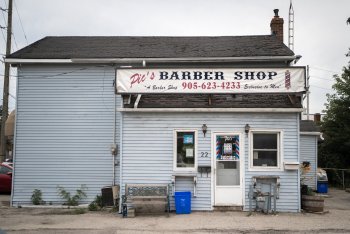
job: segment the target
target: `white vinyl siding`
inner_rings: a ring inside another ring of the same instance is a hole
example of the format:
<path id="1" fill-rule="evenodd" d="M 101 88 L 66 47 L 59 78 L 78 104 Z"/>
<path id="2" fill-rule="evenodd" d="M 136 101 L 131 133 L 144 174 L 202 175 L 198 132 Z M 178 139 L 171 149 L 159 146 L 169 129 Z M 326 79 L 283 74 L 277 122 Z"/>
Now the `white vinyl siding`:
<path id="1" fill-rule="evenodd" d="M 114 110 L 114 68 L 109 66 L 79 65 L 23 65 L 18 69 L 17 117 L 15 137 L 15 159 L 13 204 L 30 204 L 30 198 L 34 189 L 41 189 L 45 201 L 59 204 L 63 202 L 57 194 L 57 186 L 61 186 L 73 193 L 82 184 L 86 184 L 88 197 L 83 203 L 92 201 L 101 188 L 112 184 L 112 156 L 109 148 L 113 142 Z M 248 123 L 252 129 L 281 129 L 283 133 L 283 156 L 285 161 L 298 162 L 298 113 L 127 113 L 123 113 L 123 129 L 120 128 L 120 113 L 117 112 L 116 124 L 117 144 L 124 143 L 118 150 L 117 163 L 121 149 L 123 153 L 122 185 L 129 183 L 149 184 L 158 183 L 171 183 L 173 172 L 173 135 L 174 129 L 189 129 L 197 131 L 197 166 L 211 166 L 211 132 L 240 132 L 244 138 L 244 161 L 245 171 L 243 184 L 245 195 L 244 209 L 248 209 L 248 192 L 252 177 L 259 175 L 280 175 L 280 198 L 277 202 L 277 211 L 298 211 L 299 203 L 298 171 L 248 171 L 248 158 L 249 146 L 248 135 L 244 133 L 244 126 Z M 212 210 L 212 173 L 197 173 L 197 197 L 192 197 L 192 210 Z M 193 177 L 176 177 L 176 191 L 193 191 Z M 115 183 L 119 182 L 119 166 L 115 166 Z M 209 130 L 204 137 L 201 129 L 205 123 Z M 121 98 L 117 96 L 117 107 L 121 107 Z M 208 153 L 208 157 L 200 157 Z M 124 139 L 119 139 L 121 133 Z"/>
<path id="2" fill-rule="evenodd" d="M 311 135 L 301 135 L 300 138 L 300 156 L 301 154 L 300 160 L 301 164 L 304 161 L 310 162 L 310 171 L 300 177 L 302 177 L 303 184 L 304 183 L 314 189 L 317 189 L 317 179 L 316 175 L 317 163 L 317 137 L 319 136 Z"/>
<path id="3" fill-rule="evenodd" d="M 41 189 L 44 201 L 60 205 L 62 201 L 57 194 L 57 186 L 62 186 L 68 191 L 74 194 L 81 184 L 86 184 L 88 197 L 83 202 L 89 202 L 100 192 L 102 187 L 111 185 L 113 180 L 112 171 L 112 157 L 110 147 L 113 141 L 114 99 L 114 69 L 109 66 L 46 65 L 46 66 L 24 65 L 18 68 L 18 82 L 15 143 L 15 168 L 14 179 L 13 204 L 30 204 L 30 198 L 34 189 Z M 119 142 L 119 121 L 117 117 L 116 123 L 117 142 Z M 119 170 L 116 166 L 116 182 L 118 183 Z M 116 106 L 120 106 L 120 98 L 118 97 Z"/>
<path id="4" fill-rule="evenodd" d="M 283 149 L 284 159 L 290 161 L 297 161 L 298 143 L 298 115 L 295 113 L 276 114 L 261 113 L 144 113 L 123 113 L 123 184 L 142 183 L 171 183 L 173 171 L 173 129 L 194 129 L 198 131 L 198 167 L 202 165 L 211 165 L 211 132 L 244 132 L 244 127 L 247 122 L 253 129 L 282 129 L 284 134 L 283 141 L 284 148 Z M 245 210 L 249 208 L 248 192 L 253 176 L 262 175 L 275 175 L 280 176 L 281 187 L 280 190 L 280 199 L 277 200 L 277 207 L 278 211 L 286 211 L 297 212 L 299 208 L 299 202 L 298 171 L 264 171 L 260 172 L 252 171 L 248 171 L 248 140 L 244 139 L 245 165 L 244 185 L 245 193 Z M 204 174 L 197 173 L 198 178 L 197 185 L 197 197 L 192 198 L 192 210 L 212 210 L 212 201 L 211 174 L 202 173 Z M 180 178 L 176 180 L 176 191 L 193 191 L 193 186 L 192 178 Z M 200 127 L 205 123 L 208 127 L 208 131 L 204 137 Z M 210 157 L 201 157 L 201 152 L 208 152 Z M 247 137 L 246 133 L 243 137 Z"/>

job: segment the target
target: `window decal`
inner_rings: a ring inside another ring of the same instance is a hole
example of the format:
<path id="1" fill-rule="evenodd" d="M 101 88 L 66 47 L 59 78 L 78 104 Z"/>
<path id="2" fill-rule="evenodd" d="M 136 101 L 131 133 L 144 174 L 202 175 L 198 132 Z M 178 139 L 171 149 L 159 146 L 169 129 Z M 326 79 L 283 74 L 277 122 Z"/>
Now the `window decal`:
<path id="1" fill-rule="evenodd" d="M 221 136 L 219 134 L 216 138 L 216 159 L 221 160 L 239 160 L 240 156 L 239 149 L 239 136 L 237 135 L 233 135 L 229 136 L 225 135 Z"/>

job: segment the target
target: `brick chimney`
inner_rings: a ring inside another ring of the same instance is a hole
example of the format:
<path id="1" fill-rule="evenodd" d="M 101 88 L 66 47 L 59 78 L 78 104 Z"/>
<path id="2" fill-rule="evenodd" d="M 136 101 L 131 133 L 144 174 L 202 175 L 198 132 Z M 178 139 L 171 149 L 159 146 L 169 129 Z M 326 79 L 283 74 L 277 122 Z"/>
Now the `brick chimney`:
<path id="1" fill-rule="evenodd" d="M 281 41 L 283 44 L 283 26 L 284 22 L 283 18 L 280 18 L 278 14 L 279 10 L 278 9 L 274 9 L 275 16 L 272 19 L 270 25 L 271 29 L 271 33 L 272 35 L 276 35 L 277 39 Z"/>

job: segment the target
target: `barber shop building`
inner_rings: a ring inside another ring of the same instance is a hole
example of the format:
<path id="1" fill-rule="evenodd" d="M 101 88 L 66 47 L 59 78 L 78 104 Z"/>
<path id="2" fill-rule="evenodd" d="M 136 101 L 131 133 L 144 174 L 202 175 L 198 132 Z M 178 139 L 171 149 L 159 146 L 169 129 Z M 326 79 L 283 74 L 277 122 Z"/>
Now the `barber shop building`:
<path id="1" fill-rule="evenodd" d="M 40 189 L 47 204 L 63 204 L 57 190 L 58 185 L 73 193 L 85 184 L 87 196 L 82 202 L 89 203 L 107 186 L 120 185 L 120 198 L 128 184 L 151 185 L 169 185 L 171 211 L 175 208 L 173 194 L 178 191 L 191 191 L 191 207 L 193 211 L 208 211 L 223 208 L 248 211 L 251 206 L 256 207 L 258 200 L 249 194 L 267 193 L 277 212 L 300 212 L 300 179 L 299 164 L 303 161 L 301 149 L 302 140 L 301 133 L 309 135 L 300 129 L 303 97 L 305 93 L 305 68 L 295 65 L 299 57 L 283 43 L 283 20 L 276 14 L 266 29 L 267 35 L 200 37 L 94 37 L 90 36 L 46 37 L 8 56 L 5 60 L 18 70 L 16 115 L 14 141 L 14 163 L 12 205 L 30 205 L 33 189 Z"/>

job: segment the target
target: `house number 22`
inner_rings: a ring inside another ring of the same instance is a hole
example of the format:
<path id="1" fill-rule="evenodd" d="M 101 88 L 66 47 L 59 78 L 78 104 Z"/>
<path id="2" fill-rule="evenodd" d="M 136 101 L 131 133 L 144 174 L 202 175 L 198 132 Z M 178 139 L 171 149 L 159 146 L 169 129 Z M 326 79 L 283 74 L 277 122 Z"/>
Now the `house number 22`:
<path id="1" fill-rule="evenodd" d="M 209 153 L 207 152 L 201 152 L 201 156 L 202 158 L 205 157 L 209 157 Z"/>

